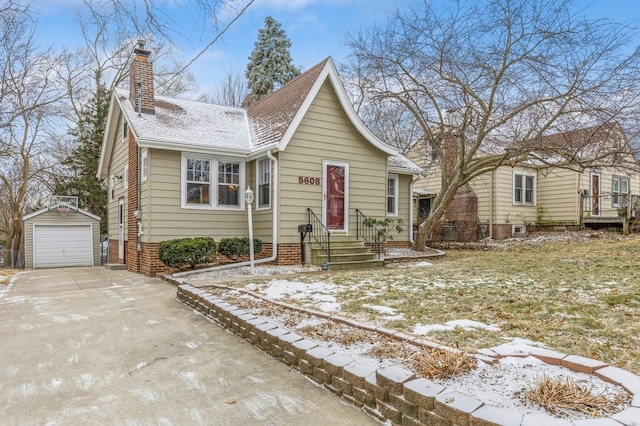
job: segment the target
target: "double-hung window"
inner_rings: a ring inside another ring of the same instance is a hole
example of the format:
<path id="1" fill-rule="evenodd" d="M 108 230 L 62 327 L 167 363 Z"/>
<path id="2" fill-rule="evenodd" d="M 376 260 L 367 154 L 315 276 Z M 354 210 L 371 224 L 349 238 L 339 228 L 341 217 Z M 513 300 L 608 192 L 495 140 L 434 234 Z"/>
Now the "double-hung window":
<path id="1" fill-rule="evenodd" d="M 241 208 L 242 196 L 241 188 L 244 183 L 244 161 L 221 159 L 203 154 L 194 154 L 182 153 L 182 194 L 181 207 L 186 208 Z"/>
<path id="2" fill-rule="evenodd" d="M 236 162 L 219 162 L 218 165 L 218 195 L 217 193 L 218 206 L 231 206 L 240 207 L 240 199 L 239 195 L 240 191 L 240 163 Z"/>
<path id="3" fill-rule="evenodd" d="M 535 176 L 521 173 L 514 173 L 513 186 L 513 204 L 535 205 Z"/>
<path id="4" fill-rule="evenodd" d="M 398 214 L 398 176 L 389 174 L 387 180 L 387 214 L 394 216 Z"/>
<path id="5" fill-rule="evenodd" d="M 627 200 L 629 192 L 629 179 L 620 177 L 612 177 L 612 207 L 623 207 L 627 205 Z"/>
<path id="6" fill-rule="evenodd" d="M 257 183 L 258 193 L 257 208 L 270 208 L 271 178 L 271 162 L 269 158 L 265 158 L 257 161 Z"/>
<path id="7" fill-rule="evenodd" d="M 196 206 L 205 206 L 210 205 L 211 197 L 211 163 L 210 159 L 186 158 L 186 204 Z"/>

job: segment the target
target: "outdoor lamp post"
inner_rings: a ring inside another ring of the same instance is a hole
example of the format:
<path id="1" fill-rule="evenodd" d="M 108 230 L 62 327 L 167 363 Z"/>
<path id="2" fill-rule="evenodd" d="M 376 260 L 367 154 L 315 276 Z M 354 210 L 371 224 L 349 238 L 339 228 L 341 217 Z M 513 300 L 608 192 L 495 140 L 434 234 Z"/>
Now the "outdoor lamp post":
<path id="1" fill-rule="evenodd" d="M 249 239 L 250 262 L 251 272 L 253 276 L 255 272 L 254 267 L 254 254 L 253 233 L 252 214 L 252 210 L 251 206 L 254 199 L 254 195 L 252 191 L 248 185 L 244 194 L 247 207 L 248 215 Z"/>

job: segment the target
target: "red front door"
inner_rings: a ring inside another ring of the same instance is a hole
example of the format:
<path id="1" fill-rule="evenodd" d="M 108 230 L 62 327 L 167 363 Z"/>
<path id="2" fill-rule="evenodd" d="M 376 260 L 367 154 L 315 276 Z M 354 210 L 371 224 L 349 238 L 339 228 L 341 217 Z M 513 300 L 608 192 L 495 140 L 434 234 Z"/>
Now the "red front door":
<path id="1" fill-rule="evenodd" d="M 345 165 L 333 164 L 326 163 L 324 173 L 325 192 L 324 197 L 325 201 L 324 210 L 324 218 L 325 226 L 330 230 L 345 230 L 346 190 L 347 169 Z"/>

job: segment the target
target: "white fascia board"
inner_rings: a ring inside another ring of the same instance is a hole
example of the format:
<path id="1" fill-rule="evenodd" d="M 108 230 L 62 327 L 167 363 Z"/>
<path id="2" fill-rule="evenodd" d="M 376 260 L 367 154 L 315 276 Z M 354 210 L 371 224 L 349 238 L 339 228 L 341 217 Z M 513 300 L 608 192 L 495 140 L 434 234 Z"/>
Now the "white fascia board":
<path id="1" fill-rule="evenodd" d="M 420 175 L 421 173 L 422 172 L 411 169 L 388 166 L 388 172 L 401 174 L 410 175 Z"/>
<path id="2" fill-rule="evenodd" d="M 117 119 L 116 114 L 118 110 L 122 111 L 116 91 L 114 89 L 112 92 L 102 144 L 97 174 L 96 177 L 99 179 L 106 179 L 108 176 L 108 172 L 109 164 L 113 148 L 113 143 L 115 143 L 115 139 L 111 137 L 114 131 L 118 131 L 115 127 L 117 123 Z"/>
<path id="3" fill-rule="evenodd" d="M 157 139 L 143 139 L 141 138 L 136 140 L 139 147 L 144 148 L 175 151 L 212 154 L 221 154 L 227 156 L 246 158 L 250 151 L 246 149 L 236 149 L 213 147 L 205 145 L 185 144 L 173 141 L 169 141 Z"/>
<path id="4" fill-rule="evenodd" d="M 44 208 L 23 216 L 22 219 L 24 221 L 32 218 L 49 211 L 53 211 L 55 209 L 57 205 L 55 205 L 50 208 L 46 207 Z M 77 212 L 89 217 L 98 221 L 102 221 L 100 217 L 85 210 L 79 208 L 78 207 Z"/>
<path id="5" fill-rule="evenodd" d="M 272 153 L 278 152 L 278 145 L 276 144 L 269 144 L 269 145 L 262 147 L 258 150 L 254 151 L 246 157 L 246 161 L 252 161 L 258 158 L 264 157 L 267 153 L 268 151 L 272 151 Z"/>
<path id="6" fill-rule="evenodd" d="M 330 57 L 327 63 L 312 87 L 307 97 L 302 104 L 280 142 L 279 150 L 284 151 L 315 98 L 328 77 L 338 97 L 340 104 L 347 115 L 350 121 L 363 137 L 374 146 L 386 153 L 390 155 L 397 155 L 398 151 L 380 140 L 366 127 L 357 114 L 346 92 L 338 74 L 333 60 Z"/>

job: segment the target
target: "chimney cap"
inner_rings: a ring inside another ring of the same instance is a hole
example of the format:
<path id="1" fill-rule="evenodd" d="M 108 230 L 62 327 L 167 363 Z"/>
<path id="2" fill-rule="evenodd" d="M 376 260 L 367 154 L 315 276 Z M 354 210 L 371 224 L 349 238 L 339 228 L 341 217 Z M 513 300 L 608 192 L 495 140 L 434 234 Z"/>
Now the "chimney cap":
<path id="1" fill-rule="evenodd" d="M 143 39 L 139 39 L 138 42 L 137 46 L 135 47 L 134 52 L 137 56 L 142 56 L 147 57 L 149 56 L 151 52 L 150 51 L 145 49 L 145 40 Z"/>

